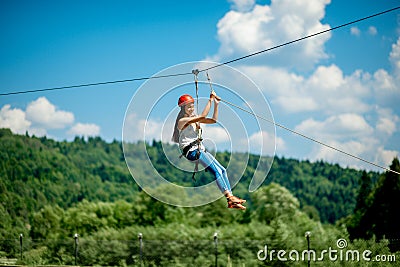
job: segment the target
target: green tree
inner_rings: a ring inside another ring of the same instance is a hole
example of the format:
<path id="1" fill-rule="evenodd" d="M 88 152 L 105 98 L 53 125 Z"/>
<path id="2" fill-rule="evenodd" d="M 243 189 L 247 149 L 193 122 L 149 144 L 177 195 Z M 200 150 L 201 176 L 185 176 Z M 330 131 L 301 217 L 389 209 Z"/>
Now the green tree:
<path id="1" fill-rule="evenodd" d="M 59 237 L 56 235 L 60 234 L 60 225 L 61 219 L 64 215 L 64 211 L 56 205 L 52 206 L 47 205 L 40 210 L 40 211 L 35 213 L 32 217 L 31 222 L 31 229 L 30 234 L 33 239 L 44 239 L 54 237 Z"/>
<path id="2" fill-rule="evenodd" d="M 284 219 L 288 219 L 293 216 L 300 206 L 298 199 L 293 196 L 287 189 L 275 183 L 271 183 L 271 184 L 260 189 L 254 193 L 252 200 L 255 206 L 254 215 L 258 220 L 264 222 L 268 224 L 274 219 L 284 217 Z"/>
<path id="3" fill-rule="evenodd" d="M 368 199 L 372 191 L 372 182 L 371 178 L 366 171 L 363 171 L 362 175 L 360 179 L 360 186 L 357 197 L 356 202 L 356 206 L 354 210 L 354 212 L 360 212 L 364 213 L 368 207 Z"/>
<path id="4" fill-rule="evenodd" d="M 400 239 L 400 233 L 398 228 L 400 224 L 400 216 L 398 216 L 398 205 L 400 202 L 400 175 L 393 172 L 385 172 L 381 177 L 374 191 L 371 205 L 366 212 L 367 225 L 370 236 L 372 234 L 376 236 L 378 240 L 383 238 L 392 239 Z M 390 169 L 400 173 L 400 164 L 398 158 L 395 158 L 392 162 Z"/>
<path id="5" fill-rule="evenodd" d="M 366 171 L 363 171 L 362 175 L 360 179 L 360 186 L 357 197 L 356 205 L 353 213 L 350 217 L 347 226 L 351 239 L 367 238 L 367 228 L 368 222 L 366 222 L 367 218 L 366 213 L 368 209 L 371 204 L 370 202 L 372 190 L 372 182 L 371 178 Z"/>

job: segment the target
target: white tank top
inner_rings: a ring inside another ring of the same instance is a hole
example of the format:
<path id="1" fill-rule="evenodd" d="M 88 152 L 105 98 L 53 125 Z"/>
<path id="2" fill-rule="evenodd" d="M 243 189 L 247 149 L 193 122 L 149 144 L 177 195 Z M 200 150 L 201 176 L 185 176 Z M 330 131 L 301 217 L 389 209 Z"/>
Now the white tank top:
<path id="1" fill-rule="evenodd" d="M 193 124 L 189 125 L 185 128 L 183 130 L 179 131 L 179 147 L 182 149 L 198 139 L 198 131 L 201 131 L 201 129 L 194 129 Z M 193 151 L 193 150 L 197 149 L 197 146 L 192 146 L 189 151 Z M 204 150 L 205 148 L 203 144 L 201 142 L 200 149 Z"/>

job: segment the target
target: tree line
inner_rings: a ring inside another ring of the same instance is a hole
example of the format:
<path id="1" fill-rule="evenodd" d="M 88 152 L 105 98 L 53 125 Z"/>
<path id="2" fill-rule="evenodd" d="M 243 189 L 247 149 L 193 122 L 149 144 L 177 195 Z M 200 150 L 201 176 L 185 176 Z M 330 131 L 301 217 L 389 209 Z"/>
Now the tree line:
<path id="1" fill-rule="evenodd" d="M 275 246 L 299 248 L 305 246 L 304 232 L 310 230 L 317 235 L 320 249 L 336 238 L 345 237 L 362 247 L 376 247 L 376 251 L 397 250 L 396 244 L 384 241 L 398 239 L 396 208 L 400 195 L 399 178 L 396 174 L 360 171 L 321 161 L 313 162 L 276 157 L 264 185 L 256 192 L 251 194 L 246 190 L 259 159 L 257 155 L 250 155 L 244 177 L 234 190 L 240 195 L 248 199 L 248 210 L 242 212 L 227 210 L 224 199 L 199 208 L 179 208 L 165 205 L 148 196 L 136 185 L 126 166 L 121 142 L 113 141 L 108 143 L 98 137 L 87 138 L 77 137 L 72 141 L 56 141 L 47 138 L 13 134 L 7 129 L 0 129 L 0 217 L 2 221 L 0 229 L 0 254 L 11 255 L 18 249 L 7 242 L 22 234 L 32 240 L 40 240 L 40 246 L 24 258 L 47 263 L 71 263 L 72 259 L 66 252 L 67 248 L 61 244 L 49 244 L 49 240 L 64 240 L 74 232 L 78 232 L 84 242 L 99 240 L 136 240 L 139 231 L 149 240 L 185 240 L 190 243 L 206 239 L 217 229 L 227 244 L 232 240 L 244 240 L 258 245 L 235 248 L 241 256 L 237 256 L 228 246 L 222 252 L 238 262 L 245 262 L 245 255 L 253 257 L 262 242 Z M 148 155 L 156 169 L 171 182 L 183 185 L 192 185 L 191 176 L 172 166 L 162 151 L 170 145 L 155 141 L 150 144 L 137 143 L 130 145 L 140 147 L 145 145 Z M 160 250 L 152 249 L 155 261 L 177 261 L 179 256 L 170 251 L 171 258 Z M 121 256 L 128 265 L 136 261 L 138 256 L 121 243 Z M 231 155 L 227 152 L 220 152 L 215 156 L 225 166 Z M 196 179 L 201 183 L 208 183 L 212 178 L 209 173 L 201 172 Z M 199 263 L 208 261 L 207 253 L 197 252 L 191 251 Z M 100 250 L 87 253 L 85 264 L 91 265 L 95 259 L 90 256 L 101 254 Z M 392 169 L 400 171 L 397 157 L 391 165 Z M 120 265 L 105 259 L 103 264 Z M 139 151 L 137 157 L 143 156 Z"/>

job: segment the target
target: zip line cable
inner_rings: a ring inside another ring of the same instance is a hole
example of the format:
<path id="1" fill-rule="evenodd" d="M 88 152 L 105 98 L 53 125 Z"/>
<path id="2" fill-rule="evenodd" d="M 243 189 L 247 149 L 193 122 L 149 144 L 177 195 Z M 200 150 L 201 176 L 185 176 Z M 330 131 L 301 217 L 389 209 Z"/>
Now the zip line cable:
<path id="1" fill-rule="evenodd" d="M 7 93 L 0 93 L 0 96 L 14 95 L 21 94 L 38 92 L 49 91 L 61 90 L 68 89 L 83 87 L 95 86 L 102 85 L 110 84 L 123 83 L 136 81 L 140 81 L 152 79 L 158 79 L 171 77 L 182 76 L 190 74 L 193 74 L 190 72 L 186 73 L 181 73 L 175 74 L 165 75 L 146 77 L 136 78 L 121 80 L 110 81 L 94 83 L 75 85 L 66 86 L 49 88 L 40 89 L 24 91 L 11 92 Z"/>
<path id="2" fill-rule="evenodd" d="M 387 171 L 400 175 L 400 173 L 396 171 L 369 161 L 357 156 L 332 146 L 313 138 L 301 133 L 286 127 L 269 119 L 259 115 L 251 111 L 245 109 L 237 105 L 223 99 L 219 100 L 238 109 L 239 109 L 251 115 L 270 123 L 285 130 L 309 140 L 336 151 L 351 157 L 369 164 L 384 170 Z"/>
<path id="3" fill-rule="evenodd" d="M 375 14 L 352 21 L 326 30 L 309 35 L 303 37 L 295 40 L 278 45 L 273 47 L 250 54 L 218 64 L 214 66 L 200 70 L 198 72 L 203 72 L 212 69 L 238 61 L 257 55 L 291 44 L 325 33 L 353 24 L 394 11 L 400 8 L 399 6 Z M 154 79 L 174 77 L 179 76 L 183 76 L 188 75 L 193 73 L 188 72 L 186 73 L 179 73 L 175 74 L 145 77 L 120 80 L 83 84 L 66 86 L 46 88 L 42 89 L 37 89 L 24 91 L 20 91 L 4 93 L 0 93 L 0 96 L 16 95 L 21 94 L 40 92 L 49 91 L 61 90 L 93 86 L 121 83 Z"/>

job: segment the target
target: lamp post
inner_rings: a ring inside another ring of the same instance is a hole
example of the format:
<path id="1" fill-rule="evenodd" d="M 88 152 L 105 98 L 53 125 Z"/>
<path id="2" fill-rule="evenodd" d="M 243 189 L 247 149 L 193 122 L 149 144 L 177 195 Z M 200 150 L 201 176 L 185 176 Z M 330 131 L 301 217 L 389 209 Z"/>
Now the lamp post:
<path id="1" fill-rule="evenodd" d="M 74 235 L 75 245 L 75 265 L 77 265 L 78 248 L 79 242 L 79 236 L 76 232 Z"/>
<path id="2" fill-rule="evenodd" d="M 23 252 L 23 235 L 22 232 L 19 236 L 20 244 L 20 259 L 22 262 Z"/>
<path id="3" fill-rule="evenodd" d="M 143 250 L 142 252 L 143 245 L 143 237 L 142 233 L 140 233 L 138 234 L 139 244 L 139 256 L 140 266 L 143 266 Z"/>
<path id="4" fill-rule="evenodd" d="M 215 267 L 219 266 L 218 265 L 218 236 L 217 232 L 215 232 L 213 238 L 214 238 L 215 252 Z"/>
<path id="5" fill-rule="evenodd" d="M 308 230 L 305 234 L 305 236 L 307 240 L 308 257 L 308 267 L 310 267 L 310 240 L 311 232 L 309 231 Z"/>

